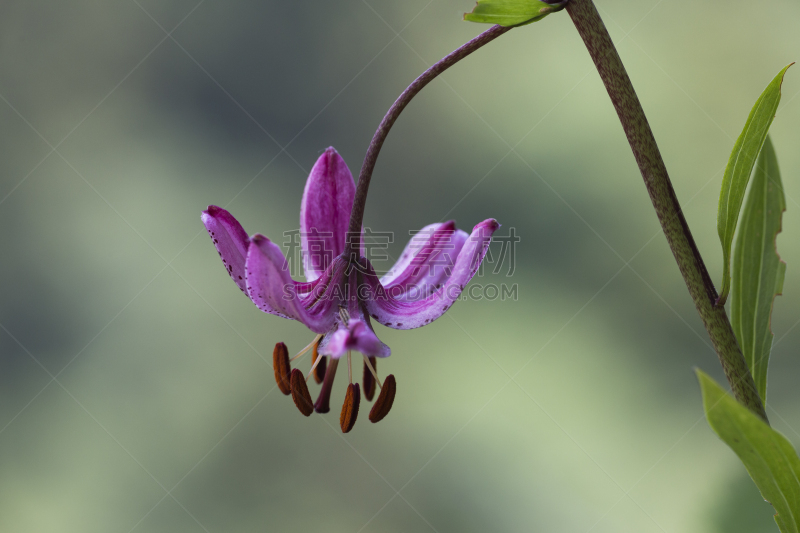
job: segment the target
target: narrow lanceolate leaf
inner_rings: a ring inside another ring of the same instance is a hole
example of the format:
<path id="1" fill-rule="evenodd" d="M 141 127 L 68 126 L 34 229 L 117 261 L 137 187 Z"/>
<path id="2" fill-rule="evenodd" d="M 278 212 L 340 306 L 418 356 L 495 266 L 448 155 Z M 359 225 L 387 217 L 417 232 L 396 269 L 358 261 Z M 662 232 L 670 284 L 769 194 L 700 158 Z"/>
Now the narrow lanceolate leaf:
<path id="1" fill-rule="evenodd" d="M 738 219 L 746 188 L 754 165 L 772 122 L 780 100 L 783 76 L 791 64 L 780 71 L 759 97 L 751 111 L 744 128 L 733 148 L 723 178 L 718 210 L 718 231 L 723 250 L 723 281 L 717 305 L 724 305 L 730 290 L 731 282 L 730 266 L 731 260 L 731 249 Z"/>
<path id="2" fill-rule="evenodd" d="M 733 282 L 731 296 L 731 323 L 762 400 L 766 405 L 767 368 L 773 337 L 770 325 L 774 298 L 782 292 L 786 264 L 780 258 L 776 251 L 776 238 L 781 229 L 782 212 L 786 209 L 785 200 L 775 153 L 771 140 L 767 137 L 756 166 L 738 234 L 733 261 Z"/>
<path id="3" fill-rule="evenodd" d="M 782 533 L 800 533 L 800 459 L 788 440 L 728 394 L 709 376 L 698 370 L 697 374 L 702 390 L 704 407 L 709 424 L 718 435 L 737 455 L 743 463 L 765 500 L 771 503 L 776 512 L 774 517 Z"/>
<path id="4" fill-rule="evenodd" d="M 552 3 L 547 3 L 536 0 L 478 0 L 473 11 L 464 15 L 464 20 L 473 22 L 497 24 L 503 26 L 516 26 L 535 22 L 556 11 L 562 10 L 566 2 Z"/>

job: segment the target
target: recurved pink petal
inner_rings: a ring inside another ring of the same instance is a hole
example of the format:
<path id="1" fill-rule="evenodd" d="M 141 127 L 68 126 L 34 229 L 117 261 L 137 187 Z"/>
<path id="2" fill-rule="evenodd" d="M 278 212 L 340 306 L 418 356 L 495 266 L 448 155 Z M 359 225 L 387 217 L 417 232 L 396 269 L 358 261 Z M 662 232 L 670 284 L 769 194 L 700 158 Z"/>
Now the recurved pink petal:
<path id="1" fill-rule="evenodd" d="M 291 279 L 287 260 L 278 246 L 262 235 L 257 234 L 250 238 L 245 268 L 246 290 L 252 301 L 264 312 L 275 314 L 300 321 L 315 333 L 325 333 L 333 327 L 336 316 L 346 263 L 338 257 L 315 283 L 298 283 Z"/>
<path id="2" fill-rule="evenodd" d="M 247 234 L 238 221 L 226 210 L 211 204 L 206 211 L 202 212 L 201 219 L 207 230 L 219 254 L 228 273 L 240 289 L 245 293 L 245 264 L 249 240 Z"/>
<path id="3" fill-rule="evenodd" d="M 346 164 L 336 150 L 330 147 L 320 156 L 312 169 L 306 184 L 301 205 L 300 224 L 301 240 L 306 278 L 309 282 L 317 279 L 344 250 L 346 235 L 355 192 L 354 180 Z"/>
<path id="4" fill-rule="evenodd" d="M 493 219 L 488 219 L 475 226 L 472 233 L 463 245 L 452 268 L 452 273 L 440 288 L 425 298 L 417 300 L 406 300 L 392 296 L 392 289 L 383 287 L 373 271 L 363 275 L 370 292 L 369 297 L 365 302 L 368 313 L 381 324 L 396 329 L 411 329 L 427 325 L 443 315 L 458 298 L 465 287 L 475 274 L 486 253 L 493 234 L 500 225 Z"/>
<path id="5" fill-rule="evenodd" d="M 425 298 L 443 286 L 452 273 L 455 261 L 469 236 L 462 230 L 457 230 L 453 221 L 428 225 L 412 236 L 400 258 L 387 275 L 383 276 L 381 283 L 395 298 L 403 300 L 417 300 Z"/>

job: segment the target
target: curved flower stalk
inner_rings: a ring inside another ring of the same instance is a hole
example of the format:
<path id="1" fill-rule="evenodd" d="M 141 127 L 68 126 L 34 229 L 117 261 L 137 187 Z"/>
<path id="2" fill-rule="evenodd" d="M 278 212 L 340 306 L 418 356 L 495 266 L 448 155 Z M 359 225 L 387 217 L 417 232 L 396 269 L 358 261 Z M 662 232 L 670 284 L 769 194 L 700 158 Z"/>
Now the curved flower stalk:
<path id="1" fill-rule="evenodd" d="M 277 343 L 273 356 L 276 381 L 284 394 L 291 394 L 302 414 L 309 416 L 313 411 L 328 412 L 332 386 L 339 359 L 347 354 L 349 384 L 340 422 L 344 432 L 350 431 L 355 421 L 360 401 L 360 385 L 353 383 L 351 354 L 354 350 L 364 355 L 364 395 L 371 401 L 376 383 L 382 390 L 370 414 L 370 420 L 377 422 L 387 414 L 392 404 L 396 388 L 394 377 L 390 375 L 381 384 L 376 371 L 377 357 L 388 357 L 392 350 L 375 335 L 370 319 L 395 329 L 410 329 L 427 325 L 443 315 L 458 298 L 477 270 L 499 225 L 493 218 L 477 224 L 470 235 L 456 228 L 453 221 L 428 225 L 414 236 L 397 263 L 386 276 L 379 278 L 369 261 L 363 257 L 363 243 L 354 254 L 348 248 L 348 226 L 355 195 L 353 178 L 345 162 L 333 148 L 328 148 L 318 159 L 308 178 L 301 203 L 300 220 L 301 245 L 306 282 L 291 279 L 288 262 L 279 246 L 261 234 L 248 235 L 236 219 L 226 210 L 212 205 L 202 214 L 202 220 L 231 278 L 259 309 L 267 313 L 301 322 L 317 335 L 293 360 L 311 350 L 313 354 L 312 370 L 306 377 L 297 369 L 292 370 L 286 345 Z M 312 404 L 306 383 L 312 375 L 323 385 L 318 399 Z"/>

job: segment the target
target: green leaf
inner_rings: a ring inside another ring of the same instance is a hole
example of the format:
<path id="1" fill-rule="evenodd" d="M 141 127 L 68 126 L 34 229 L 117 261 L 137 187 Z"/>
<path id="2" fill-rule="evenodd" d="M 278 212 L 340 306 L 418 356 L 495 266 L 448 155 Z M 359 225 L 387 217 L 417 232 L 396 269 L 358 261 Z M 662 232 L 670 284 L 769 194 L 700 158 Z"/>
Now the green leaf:
<path id="1" fill-rule="evenodd" d="M 731 323 L 762 400 L 766 405 L 767 369 L 773 338 L 770 326 L 774 298 L 782 292 L 786 265 L 776 252 L 776 238 L 781 229 L 781 217 L 786 208 L 784 195 L 775 151 L 768 135 L 761 151 L 754 173 L 737 238 L 733 261 L 733 282 L 731 296 Z"/>
<path id="2" fill-rule="evenodd" d="M 549 14 L 563 9 L 565 2 L 558 4 L 550 4 L 536 0 L 479 0 L 472 12 L 464 14 L 464 20 L 473 22 L 497 24 L 503 26 L 514 26 L 528 24 L 540 20 Z"/>
<path id="3" fill-rule="evenodd" d="M 790 64 L 780 71 L 759 97 L 751 111 L 744 128 L 733 148 L 723 178 L 718 211 L 718 231 L 723 249 L 723 281 L 717 305 L 723 305 L 729 293 L 731 284 L 730 264 L 731 247 L 745 191 L 757 156 L 761 149 L 778 106 L 781 95 L 781 86 L 784 75 Z"/>
<path id="4" fill-rule="evenodd" d="M 697 374 L 702 390 L 704 407 L 709 424 L 718 435 L 737 455 L 743 463 L 765 500 L 771 503 L 776 511 L 775 520 L 781 532 L 788 533 L 800 533 L 800 459 L 788 440 L 728 394 L 711 378 L 698 369 Z"/>

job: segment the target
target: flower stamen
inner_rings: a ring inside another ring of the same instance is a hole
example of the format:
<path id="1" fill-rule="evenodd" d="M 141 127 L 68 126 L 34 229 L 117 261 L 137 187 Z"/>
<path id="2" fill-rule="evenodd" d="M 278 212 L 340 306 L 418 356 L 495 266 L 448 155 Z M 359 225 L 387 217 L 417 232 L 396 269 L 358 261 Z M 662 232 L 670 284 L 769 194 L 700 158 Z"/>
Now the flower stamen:
<path id="1" fill-rule="evenodd" d="M 358 414 L 360 402 L 360 389 L 358 384 L 350 383 L 348 386 L 345 399 L 340 416 L 340 425 L 343 433 L 347 433 L 354 427 Z"/>
<path id="2" fill-rule="evenodd" d="M 378 377 L 376 370 L 376 366 L 377 358 L 364 356 L 363 384 L 364 388 L 364 396 L 368 401 L 372 401 L 374 395 L 376 383 L 382 389 L 382 385 Z"/>
<path id="3" fill-rule="evenodd" d="M 394 376 L 391 374 L 385 378 L 381 391 L 370 412 L 369 417 L 371 422 L 376 423 L 383 419 L 389 412 L 393 404 L 396 392 L 396 382 Z"/>
<path id="4" fill-rule="evenodd" d="M 283 342 L 278 342 L 275 346 L 273 353 L 273 367 L 275 379 L 278 387 L 284 395 L 289 395 L 291 392 L 290 377 L 291 368 L 290 361 L 288 357 L 288 350 L 286 346 Z"/>
<path id="5" fill-rule="evenodd" d="M 318 343 L 323 336 L 321 334 L 316 336 L 312 342 L 304 348 L 297 354 L 288 361 L 293 361 L 297 359 L 309 351 L 310 349 L 315 348 Z"/>
<path id="6" fill-rule="evenodd" d="M 316 357 L 313 363 L 308 375 L 304 378 L 307 383 L 308 381 L 312 375 L 314 375 L 316 380 L 317 373 L 316 371 L 318 366 L 324 359 L 324 357 L 318 357 L 320 356 Z"/>
<path id="7" fill-rule="evenodd" d="M 322 383 L 326 372 L 326 365 L 327 367 L 325 356 L 320 356 L 318 352 L 319 345 L 321 341 L 321 336 L 320 340 L 314 345 L 312 355 L 312 361 L 315 381 L 318 384 Z M 320 362 L 317 360 L 320 359 Z"/>
<path id="8" fill-rule="evenodd" d="M 311 397 L 302 372 L 298 369 L 293 369 L 291 376 L 291 393 L 295 404 L 302 414 L 308 418 L 314 410 Z"/>

